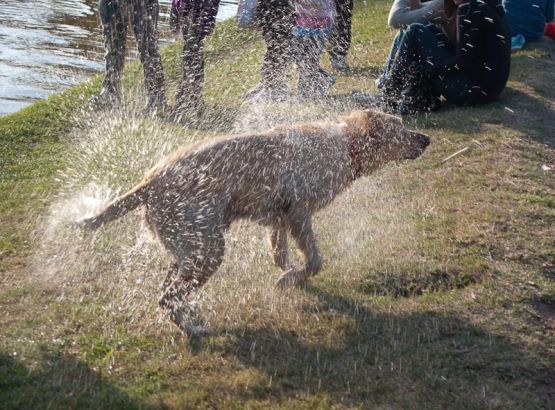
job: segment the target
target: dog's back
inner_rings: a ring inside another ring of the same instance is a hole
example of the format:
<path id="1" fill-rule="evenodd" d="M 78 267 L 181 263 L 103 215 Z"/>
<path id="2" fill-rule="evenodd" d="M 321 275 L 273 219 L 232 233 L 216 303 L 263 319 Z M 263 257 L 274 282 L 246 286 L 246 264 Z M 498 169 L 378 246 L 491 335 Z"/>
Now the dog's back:
<path id="1" fill-rule="evenodd" d="M 174 156 L 161 167 L 151 185 L 149 211 L 166 214 L 170 208 L 190 206 L 201 206 L 208 203 L 226 216 L 225 224 L 236 218 L 246 217 L 261 221 L 297 203 L 312 209 L 320 208 L 332 200 L 350 181 L 349 161 L 347 145 L 339 126 L 331 124 L 319 124 L 277 128 L 268 132 L 222 139 L 199 145 L 180 156 Z"/>

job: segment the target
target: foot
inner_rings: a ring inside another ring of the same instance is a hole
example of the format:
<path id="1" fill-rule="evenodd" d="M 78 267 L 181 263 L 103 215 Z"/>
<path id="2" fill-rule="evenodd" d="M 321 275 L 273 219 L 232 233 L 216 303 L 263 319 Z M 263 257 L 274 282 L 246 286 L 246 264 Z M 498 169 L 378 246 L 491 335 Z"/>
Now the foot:
<path id="1" fill-rule="evenodd" d="M 168 110 L 169 114 L 168 116 L 170 121 L 178 123 L 186 122 L 188 120 L 193 120 L 203 115 L 205 109 L 203 101 L 198 101 L 194 103 L 193 102 L 177 104 L 172 108 Z"/>
<path id="2" fill-rule="evenodd" d="M 332 68 L 336 71 L 343 72 L 347 72 L 350 68 L 347 63 L 346 61 L 346 57 L 332 57 L 330 60 Z"/>
<path id="3" fill-rule="evenodd" d="M 358 91 L 353 91 L 351 94 L 355 101 L 364 107 L 373 108 L 380 108 L 380 101 L 379 96 L 375 94 Z"/>
<path id="4" fill-rule="evenodd" d="M 113 108 L 120 103 L 120 97 L 117 93 L 108 91 L 107 89 L 103 88 L 99 94 L 94 95 L 90 98 L 88 103 L 89 107 L 93 110 L 108 110 Z"/>
<path id="5" fill-rule="evenodd" d="M 164 116 L 168 109 L 168 108 L 165 96 L 151 96 L 147 97 L 146 107 L 143 112 L 144 115 L 149 116 Z"/>
<path id="6" fill-rule="evenodd" d="M 276 283 L 276 287 L 281 290 L 284 290 L 291 287 L 296 286 L 303 283 L 307 280 L 309 276 L 306 271 L 306 269 L 297 269 L 293 268 L 282 274 Z"/>
<path id="7" fill-rule="evenodd" d="M 255 101 L 285 101 L 288 97 L 288 93 L 287 88 L 283 87 L 269 87 L 260 83 L 245 93 L 244 96 L 245 99 Z"/>
<path id="8" fill-rule="evenodd" d="M 374 82 L 376 87 L 380 90 L 381 90 L 384 88 L 386 81 L 386 79 L 385 74 L 381 74 L 380 76 L 376 78 Z"/>
<path id="9" fill-rule="evenodd" d="M 199 337 L 213 334 L 213 330 L 203 323 L 204 322 L 200 315 L 198 302 L 191 302 L 183 306 L 175 315 L 172 315 L 172 319 L 184 334 L 190 337 Z"/>
<path id="10" fill-rule="evenodd" d="M 183 332 L 189 337 L 203 337 L 212 335 L 215 333 L 214 330 L 206 326 L 195 325 L 185 324 L 182 328 Z"/>

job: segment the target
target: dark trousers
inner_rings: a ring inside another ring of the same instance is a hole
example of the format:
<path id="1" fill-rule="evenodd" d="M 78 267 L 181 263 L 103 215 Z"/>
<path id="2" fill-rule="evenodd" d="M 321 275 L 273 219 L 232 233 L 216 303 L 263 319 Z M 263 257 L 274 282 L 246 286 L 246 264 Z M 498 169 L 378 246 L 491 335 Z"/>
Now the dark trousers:
<path id="1" fill-rule="evenodd" d="M 160 56 L 157 45 L 156 28 L 159 10 L 158 0 L 99 0 L 99 12 L 102 24 L 106 51 L 105 57 L 106 65 L 106 73 L 103 85 L 104 90 L 119 99 L 121 95 L 121 77 L 125 61 L 127 26 L 131 23 L 136 41 L 144 74 L 145 88 L 151 104 L 165 103 L 163 70 Z"/>
<path id="2" fill-rule="evenodd" d="M 206 35 L 200 26 L 195 16 L 184 17 L 182 25 L 183 42 L 182 69 L 183 77 L 177 92 L 176 99 L 176 110 L 181 113 L 190 112 L 196 112 L 203 105 L 202 94 L 204 79 L 204 39 Z"/>
<path id="3" fill-rule="evenodd" d="M 422 82 L 409 74 L 409 66 L 414 62 L 426 67 L 432 66 L 453 57 L 455 50 L 445 35 L 433 25 L 425 25 L 418 23 L 413 23 L 402 34 L 398 50 L 390 69 L 388 82 L 390 89 L 400 90 L 408 86 L 416 86 L 429 87 L 432 94 L 443 97 L 448 104 L 469 105 L 485 102 L 485 98 L 480 89 L 470 77 L 464 72 L 459 70 L 444 76 L 434 76 Z"/>
<path id="4" fill-rule="evenodd" d="M 327 89 L 325 86 L 326 78 L 329 75 L 321 68 L 320 61 L 326 37 L 325 35 L 308 35 L 303 37 L 294 37 L 294 46 L 292 54 L 297 65 L 299 77 L 297 87 L 298 96 L 302 98 L 312 98 L 323 95 Z"/>
<path id="5" fill-rule="evenodd" d="M 271 90 L 282 89 L 287 89 L 286 79 L 287 69 L 290 61 L 292 42 L 292 31 L 294 20 L 294 10 L 288 0 L 260 0 L 257 7 L 256 16 L 264 40 L 267 47 L 261 70 L 261 82 L 263 86 Z"/>
<path id="6" fill-rule="evenodd" d="M 329 42 L 329 54 L 331 59 L 341 59 L 345 58 L 351 43 L 351 29 L 353 9 L 353 0 L 336 0 L 336 13 L 333 30 Z"/>

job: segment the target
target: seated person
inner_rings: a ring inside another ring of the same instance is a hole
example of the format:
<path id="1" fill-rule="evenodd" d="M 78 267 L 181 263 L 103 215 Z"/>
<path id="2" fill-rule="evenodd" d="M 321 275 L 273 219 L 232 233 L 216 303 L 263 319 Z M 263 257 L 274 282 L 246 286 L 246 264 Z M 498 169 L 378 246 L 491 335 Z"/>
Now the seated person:
<path id="1" fill-rule="evenodd" d="M 384 85 L 380 100 L 385 109 L 402 113 L 433 109 L 435 100 L 442 99 L 448 104 L 471 105 L 488 102 L 496 99 L 505 87 L 509 75 L 511 46 L 509 29 L 500 0 L 445 0 L 444 7 L 449 24 L 445 34 L 432 25 L 426 26 L 418 23 L 412 24 L 406 29 Z"/>
<path id="2" fill-rule="evenodd" d="M 511 32 L 511 37 L 523 36 L 526 42 L 537 40 L 543 36 L 544 30 L 546 23 L 552 21 L 554 17 L 554 0 L 503 0 L 503 6 L 506 12 L 506 16 Z"/>
<path id="3" fill-rule="evenodd" d="M 395 0 L 390 10 L 388 21 L 389 27 L 400 30 L 397 34 L 394 40 L 385 65 L 382 75 L 376 80 L 376 84 L 380 89 L 383 84 L 384 78 L 387 74 L 391 66 L 393 59 L 397 52 L 397 48 L 400 43 L 404 32 L 404 28 L 413 23 L 420 23 L 424 24 L 433 23 L 440 23 L 444 21 L 443 4 L 445 0 L 424 0 L 424 3 L 420 0 Z"/>

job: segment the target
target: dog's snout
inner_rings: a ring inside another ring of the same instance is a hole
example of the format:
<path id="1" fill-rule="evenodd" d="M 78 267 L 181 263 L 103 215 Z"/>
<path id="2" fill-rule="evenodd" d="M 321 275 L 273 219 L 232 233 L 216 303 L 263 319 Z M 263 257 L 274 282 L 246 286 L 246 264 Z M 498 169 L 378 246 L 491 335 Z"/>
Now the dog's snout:
<path id="1" fill-rule="evenodd" d="M 413 133 L 414 137 L 416 138 L 420 145 L 424 146 L 422 147 L 427 147 L 430 143 L 430 139 L 427 135 L 418 133 Z"/>

